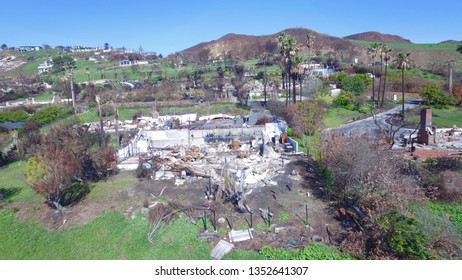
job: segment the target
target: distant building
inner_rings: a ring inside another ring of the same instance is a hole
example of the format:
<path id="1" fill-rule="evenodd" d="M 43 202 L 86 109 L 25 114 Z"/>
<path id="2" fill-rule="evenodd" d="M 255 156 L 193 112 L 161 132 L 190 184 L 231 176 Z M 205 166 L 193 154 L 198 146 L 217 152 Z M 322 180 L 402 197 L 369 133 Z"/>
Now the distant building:
<path id="1" fill-rule="evenodd" d="M 134 62 L 127 60 L 122 60 L 121 62 L 120 60 L 119 66 L 123 66 L 140 65 L 146 65 L 150 63 L 147 61 L 132 61 Z"/>
<path id="2" fill-rule="evenodd" d="M 94 47 L 90 47 L 78 46 L 74 46 L 73 51 L 74 52 L 88 52 L 95 51 L 98 50 Z"/>
<path id="3" fill-rule="evenodd" d="M 44 49 L 40 46 L 19 46 L 17 50 L 21 52 L 38 51 Z"/>
<path id="4" fill-rule="evenodd" d="M 304 74 L 307 76 L 311 76 L 309 75 L 316 76 L 326 78 L 329 74 L 334 73 L 333 68 L 329 67 L 325 67 L 324 65 L 318 64 L 306 64 L 302 65 L 304 69 Z"/>
<path id="5" fill-rule="evenodd" d="M 11 122 L 9 123 L 0 123 L 0 132 L 6 133 L 10 133 L 17 129 L 22 128 L 24 123 L 22 122 Z"/>
<path id="6" fill-rule="evenodd" d="M 132 64 L 131 61 L 127 60 L 124 60 L 120 61 L 119 65 L 122 66 L 130 66 Z"/>
<path id="7" fill-rule="evenodd" d="M 38 65 L 38 73 L 40 74 L 45 73 L 51 71 L 52 67 L 53 67 L 53 63 L 49 60 L 47 61 L 46 61 Z"/>

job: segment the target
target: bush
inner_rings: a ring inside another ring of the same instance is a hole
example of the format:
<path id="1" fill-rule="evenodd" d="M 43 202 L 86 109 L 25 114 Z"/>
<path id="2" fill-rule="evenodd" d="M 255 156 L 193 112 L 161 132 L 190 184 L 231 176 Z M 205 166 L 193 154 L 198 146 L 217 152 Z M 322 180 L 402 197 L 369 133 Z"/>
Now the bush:
<path id="1" fill-rule="evenodd" d="M 49 123 L 61 118 L 63 118 L 69 115 L 73 112 L 73 108 L 68 108 L 64 106 L 58 105 L 49 105 L 36 112 L 36 113 L 27 120 L 32 121 L 34 121 L 38 123 L 38 124 L 42 126 Z"/>
<path id="2" fill-rule="evenodd" d="M 333 103 L 333 99 L 330 95 L 330 89 L 329 91 L 328 89 L 329 93 L 328 95 L 322 94 L 316 99 L 317 104 L 324 107 L 330 107 Z"/>
<path id="3" fill-rule="evenodd" d="M 7 111 L 5 112 L 0 112 L 0 123 L 11 122 L 21 122 L 26 120 L 29 118 L 29 114 L 25 111 L 20 109 L 20 110 Z"/>
<path id="4" fill-rule="evenodd" d="M 449 101 L 449 100 L 448 96 L 441 91 L 437 86 L 433 85 L 427 85 L 422 88 L 420 94 L 424 102 L 429 105 L 434 106 L 443 106 L 448 105 Z"/>
<path id="5" fill-rule="evenodd" d="M 343 90 L 354 93 L 356 95 L 360 95 L 364 93 L 366 89 L 368 78 L 366 75 L 361 75 L 357 74 L 359 75 L 347 76 L 342 78 L 340 82 L 340 88 Z"/>
<path id="6" fill-rule="evenodd" d="M 383 218 L 382 222 L 385 230 L 385 238 L 394 254 L 401 258 L 408 259 L 428 259 L 428 254 L 429 252 L 427 247 L 428 239 L 427 235 L 420 229 L 418 221 L 414 218 L 409 218 L 399 213 L 394 209 L 390 214 Z"/>
<path id="7" fill-rule="evenodd" d="M 343 91 L 339 94 L 339 95 L 332 100 L 332 103 L 340 107 L 343 107 L 347 109 L 351 109 L 353 106 L 353 99 L 350 93 Z"/>
<path id="8" fill-rule="evenodd" d="M 259 254 L 265 257 L 270 260 L 345 260 L 352 259 L 350 255 L 340 253 L 336 247 L 331 246 L 327 246 L 320 244 L 312 244 L 305 247 L 301 250 L 295 250 L 275 249 L 265 246 L 260 249 Z"/>

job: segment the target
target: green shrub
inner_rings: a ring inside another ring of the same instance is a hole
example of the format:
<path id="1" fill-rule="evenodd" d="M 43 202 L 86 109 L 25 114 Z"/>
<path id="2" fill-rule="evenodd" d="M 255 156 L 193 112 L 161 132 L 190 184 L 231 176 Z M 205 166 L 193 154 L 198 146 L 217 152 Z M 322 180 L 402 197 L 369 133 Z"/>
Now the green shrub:
<path id="1" fill-rule="evenodd" d="M 449 100 L 448 96 L 441 91 L 437 86 L 433 85 L 425 85 L 421 90 L 420 94 L 424 102 L 429 105 L 439 107 L 448 105 L 449 101 Z"/>
<path id="2" fill-rule="evenodd" d="M 343 254 L 339 252 L 337 248 L 333 246 L 326 246 L 322 244 L 317 244 L 315 243 L 305 247 L 301 250 L 292 250 L 278 249 L 272 248 L 265 246 L 260 249 L 259 254 L 270 260 L 346 260 L 353 258 L 347 254 Z"/>
<path id="3" fill-rule="evenodd" d="M 28 120 L 37 122 L 41 126 L 49 123 L 61 118 L 63 118 L 69 115 L 74 111 L 72 110 L 74 109 L 59 105 L 49 105 L 36 112 L 33 116 L 31 116 Z"/>
<path id="4" fill-rule="evenodd" d="M 292 137 L 294 136 L 294 132 L 292 128 L 287 128 L 287 136 Z"/>
<path id="5" fill-rule="evenodd" d="M 428 237 L 420 228 L 419 222 L 414 218 L 410 218 L 403 215 L 394 210 L 390 214 L 381 219 L 382 224 L 385 230 L 385 238 L 394 254 L 401 258 L 408 259 L 428 259 L 428 255 L 429 251 L 427 247 L 428 241 Z"/>
<path id="6" fill-rule="evenodd" d="M 26 120 L 29 118 L 29 114 L 26 111 L 22 110 L 14 110 L 12 111 L 0 112 L 0 123 L 11 122 L 21 122 Z"/>
<path id="7" fill-rule="evenodd" d="M 339 95 L 332 100 L 332 103 L 340 107 L 345 107 L 343 108 L 351 109 L 353 106 L 353 99 L 350 93 L 345 91 L 342 91 Z"/>
<path id="8" fill-rule="evenodd" d="M 366 80 L 361 76 L 366 76 L 364 75 L 355 75 L 351 76 L 347 76 L 342 78 L 340 82 L 340 88 L 343 90 L 354 93 L 356 95 L 360 95 L 364 93 L 366 89 L 367 84 Z"/>

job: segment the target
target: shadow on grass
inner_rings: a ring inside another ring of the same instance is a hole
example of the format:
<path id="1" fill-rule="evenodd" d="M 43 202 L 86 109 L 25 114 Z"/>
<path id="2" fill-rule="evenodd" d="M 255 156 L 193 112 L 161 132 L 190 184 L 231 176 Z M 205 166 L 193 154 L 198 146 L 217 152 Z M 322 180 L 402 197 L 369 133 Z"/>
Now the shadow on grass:
<path id="1" fill-rule="evenodd" d="M 0 203 L 6 201 L 12 197 L 20 193 L 21 189 L 19 188 L 12 187 L 8 188 L 0 188 Z"/>

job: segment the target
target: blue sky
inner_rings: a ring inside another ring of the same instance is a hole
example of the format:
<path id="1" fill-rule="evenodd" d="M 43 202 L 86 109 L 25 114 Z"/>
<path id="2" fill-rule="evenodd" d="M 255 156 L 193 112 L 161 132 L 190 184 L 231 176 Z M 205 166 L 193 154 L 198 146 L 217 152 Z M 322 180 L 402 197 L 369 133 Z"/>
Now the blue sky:
<path id="1" fill-rule="evenodd" d="M 304 27 L 326 34 L 339 37 L 369 31 L 374 31 L 401 36 L 415 43 L 435 43 L 449 39 L 462 40 L 462 0 L 421 1 L 391 0 L 386 1 L 320 0 L 264 1 L 242 0 L 223 1 L 201 0 L 179 1 L 172 0 L 158 1 L 108 1 L 98 0 L 58 1 L 54 0 L 24 1 L 5 1 L 0 5 L 1 11 L 0 44 L 5 43 L 9 46 L 49 44 L 53 47 L 57 45 L 70 45 L 101 46 L 106 42 L 115 47 L 124 47 L 137 50 L 140 46 L 146 51 L 155 51 L 164 55 L 185 49 L 199 43 L 217 39 L 229 33 L 256 35 L 264 35 L 273 34 L 291 27 Z"/>

